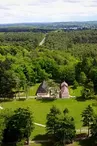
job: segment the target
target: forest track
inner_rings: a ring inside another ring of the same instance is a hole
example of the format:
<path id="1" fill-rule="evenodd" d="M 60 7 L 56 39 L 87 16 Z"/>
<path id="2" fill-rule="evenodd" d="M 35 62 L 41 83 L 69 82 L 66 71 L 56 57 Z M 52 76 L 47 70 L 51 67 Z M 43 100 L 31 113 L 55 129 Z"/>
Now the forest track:
<path id="1" fill-rule="evenodd" d="M 45 40 L 46 37 L 45 36 L 39 44 L 39 46 L 42 46 L 44 44 Z"/>

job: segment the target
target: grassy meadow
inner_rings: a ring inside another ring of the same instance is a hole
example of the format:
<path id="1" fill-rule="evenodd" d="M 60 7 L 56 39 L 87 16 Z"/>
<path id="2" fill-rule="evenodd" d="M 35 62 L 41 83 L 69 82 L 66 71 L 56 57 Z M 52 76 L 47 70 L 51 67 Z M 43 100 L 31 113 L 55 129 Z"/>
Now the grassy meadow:
<path id="1" fill-rule="evenodd" d="M 52 106 L 54 105 L 60 109 L 61 111 L 65 109 L 63 108 L 68 108 L 70 112 L 70 116 L 71 115 L 74 117 L 77 130 L 78 129 L 80 129 L 82 124 L 81 121 L 81 113 L 86 106 L 90 104 L 91 106 L 94 102 L 95 104 L 95 100 L 83 101 L 85 102 L 81 101 L 77 101 L 76 99 L 70 98 L 72 99 L 59 99 L 52 101 L 43 100 L 29 99 L 22 101 L 16 101 L 2 102 L 0 104 L 4 109 L 9 109 L 9 108 L 13 109 L 13 110 L 17 108 L 22 107 L 24 108 L 29 107 L 30 110 L 33 114 L 34 118 L 34 122 L 38 123 L 43 124 L 45 125 L 46 121 L 46 116 Z M 31 139 L 37 135 L 42 134 L 46 133 L 45 132 L 45 128 L 43 127 L 35 126 L 35 128 L 33 132 L 32 131 Z M 97 110 L 97 107 L 93 107 L 96 113 Z"/>
<path id="2" fill-rule="evenodd" d="M 19 99 L 21 100 L 16 100 L 4 102 L 1 102 L 0 105 L 1 106 L 5 109 L 13 109 L 13 110 L 20 107 L 27 108 L 28 106 L 31 112 L 32 112 L 34 117 L 34 121 L 35 123 L 39 123 L 45 125 L 46 121 L 46 116 L 52 106 L 54 105 L 60 109 L 62 111 L 65 109 L 63 108 L 68 108 L 70 113 L 69 114 L 74 117 L 76 126 L 76 129 L 80 129 L 82 127 L 81 118 L 81 114 L 83 110 L 84 110 L 86 106 L 94 104 L 97 101 L 93 100 L 82 101 L 78 101 L 74 98 L 66 99 L 46 100 L 42 100 L 30 99 L 29 98 L 25 100 L 24 98 Z M 31 135 L 30 139 L 33 140 L 33 139 L 37 139 L 37 137 L 40 137 L 46 133 L 46 129 L 43 127 L 42 127 L 35 125 L 35 128 Z M 80 86 L 76 88 L 78 89 L 74 89 L 71 87 L 69 87 L 69 91 L 71 96 L 74 96 L 79 97 L 81 95 L 81 91 L 83 87 L 81 86 Z M 36 84 L 36 85 L 29 88 L 28 96 L 35 96 L 36 91 L 40 84 Z M 87 143 L 84 145 L 79 142 L 76 142 L 67 146 L 90 146 Z M 45 144 L 37 143 L 33 143 L 29 146 L 46 146 L 48 145 L 47 143 Z M 95 107 L 94 105 L 93 108 L 96 114 L 97 109 L 96 105 Z M 26 94 L 22 95 L 24 97 L 25 95 Z"/>

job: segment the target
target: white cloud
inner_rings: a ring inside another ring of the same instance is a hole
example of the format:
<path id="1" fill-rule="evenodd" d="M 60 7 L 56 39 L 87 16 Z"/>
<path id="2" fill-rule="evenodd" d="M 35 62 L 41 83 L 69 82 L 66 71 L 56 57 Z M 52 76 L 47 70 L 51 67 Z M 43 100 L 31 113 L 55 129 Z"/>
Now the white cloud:
<path id="1" fill-rule="evenodd" d="M 3 0 L 2 3 L 0 1 L 0 23 L 6 23 L 25 22 L 36 22 L 61 21 L 71 21 L 93 20 L 97 20 L 97 0 L 86 0 L 88 1 L 82 0 L 19 0 L 21 1 L 15 0 Z"/>

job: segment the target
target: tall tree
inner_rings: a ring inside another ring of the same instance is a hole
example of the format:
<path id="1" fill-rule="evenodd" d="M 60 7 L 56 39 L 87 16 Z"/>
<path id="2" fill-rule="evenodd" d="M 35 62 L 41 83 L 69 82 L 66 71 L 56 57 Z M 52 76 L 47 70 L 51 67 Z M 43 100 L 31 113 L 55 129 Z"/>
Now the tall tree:
<path id="1" fill-rule="evenodd" d="M 61 146 L 65 146 L 67 142 L 68 143 L 72 143 L 73 140 L 75 136 L 76 130 L 75 129 L 75 125 L 73 117 L 70 117 L 68 114 L 69 112 L 67 108 L 65 110 L 64 108 L 63 115 L 62 117 L 59 117 L 59 120 L 57 124 L 58 125 L 56 131 L 56 145 L 57 143 Z"/>
<path id="2" fill-rule="evenodd" d="M 53 107 L 50 110 L 50 112 L 47 116 L 47 121 L 46 126 L 47 130 L 47 134 L 50 134 L 51 138 L 51 139 L 53 142 L 53 144 L 61 146 L 64 146 L 67 142 L 71 143 L 75 136 L 75 126 L 73 117 L 68 116 L 68 112 L 69 112 L 67 108 L 65 110 L 64 108 L 63 114 L 59 112 L 59 110 L 57 108 Z M 53 111 L 53 115 L 52 113 Z"/>
<path id="3" fill-rule="evenodd" d="M 82 117 L 83 126 L 87 126 L 88 128 L 88 135 L 89 137 L 89 133 L 90 127 L 93 121 L 94 116 L 94 112 L 92 107 L 89 105 L 85 108 L 85 111 L 84 109 L 81 115 Z"/>
<path id="4" fill-rule="evenodd" d="M 8 109 L 0 111 L 0 146 L 1 146 L 3 141 L 4 135 L 4 130 L 6 129 L 6 125 L 8 121 L 8 120 L 12 115 L 13 114 L 12 110 L 9 110 Z"/>
<path id="5" fill-rule="evenodd" d="M 16 110 L 15 109 L 14 113 L 8 120 L 5 131 L 4 132 L 4 142 L 17 142 L 23 140 L 21 139 L 26 139 L 28 144 L 29 144 L 29 139 L 30 135 L 33 130 L 34 126 L 33 125 L 33 117 L 29 110 L 29 109 L 20 108 Z"/>
<path id="6" fill-rule="evenodd" d="M 94 136 L 94 138 L 97 142 L 97 115 L 94 119 L 92 124 L 90 128 L 91 130 L 91 134 L 93 138 Z"/>
<path id="7" fill-rule="evenodd" d="M 60 114 L 60 110 L 54 106 L 51 107 L 53 108 L 51 108 L 49 113 L 47 115 L 47 119 L 46 126 L 47 134 L 51 136 L 53 141 L 55 138 L 56 129 L 57 127 L 58 117 Z"/>

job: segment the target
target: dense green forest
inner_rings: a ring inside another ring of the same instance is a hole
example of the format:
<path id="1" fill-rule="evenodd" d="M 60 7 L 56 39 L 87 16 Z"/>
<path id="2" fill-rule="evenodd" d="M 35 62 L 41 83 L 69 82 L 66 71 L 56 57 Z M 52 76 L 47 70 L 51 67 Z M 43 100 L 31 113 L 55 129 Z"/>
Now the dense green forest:
<path id="1" fill-rule="evenodd" d="M 73 85 L 76 89 L 76 86 L 81 85 L 85 87 L 83 94 L 84 97 L 88 97 L 90 98 L 95 95 L 97 86 L 97 31 L 95 30 L 73 31 L 69 31 L 65 32 L 60 30 L 61 31 L 53 31 L 46 34 L 42 33 L 24 32 L 5 32 L 0 33 L 0 97 L 11 97 L 15 94 L 14 93 L 19 91 L 20 90 L 27 90 L 28 87 L 33 85 L 33 84 L 42 82 L 43 80 L 52 79 L 56 82 L 60 83 L 65 80 L 69 85 Z M 41 46 L 39 46 L 39 44 L 42 40 L 45 36 L 45 43 Z"/>
<path id="2" fill-rule="evenodd" d="M 43 33 L 43 31 L 35 32 L 30 31 L 26 32 L 18 32 L 16 29 L 16 32 L 0 32 L 0 98 L 11 98 L 15 97 L 17 93 L 27 91 L 30 87 L 38 83 L 40 83 L 44 80 L 51 81 L 55 85 L 56 83 L 60 84 L 65 80 L 71 88 L 75 89 L 79 86 L 82 87 L 81 97 L 76 97 L 77 100 L 97 99 L 97 38 L 97 30 L 81 30 L 79 31 L 75 30 L 69 31 L 57 30 L 49 32 L 48 31 Z M 29 109 L 22 109 L 20 108 L 14 111 L 7 110 L 0 113 L 1 118 L 0 121 L 1 125 L 0 130 L 0 142 L 15 142 L 20 145 L 22 145 L 21 142 L 24 143 L 25 139 L 29 143 L 29 138 L 34 128 L 33 117 Z M 60 110 L 55 107 L 52 107 L 47 115 L 47 119 L 46 128 L 48 136 L 52 136 L 49 138 L 55 143 L 63 145 L 67 142 L 71 143 L 74 140 L 76 132 L 74 118 L 67 113 L 69 112 L 67 108 L 60 112 Z M 92 103 L 90 100 L 92 107 L 89 104 L 83 111 L 81 114 L 81 122 L 83 127 L 87 126 L 88 130 L 88 136 L 90 136 L 90 131 L 94 143 L 97 137 L 97 117 L 92 108 L 93 105 L 94 107 L 97 103 L 95 100 L 92 100 L 96 103 Z M 31 107 L 33 108 L 32 102 Z M 65 142 L 63 141 L 65 137 Z"/>

